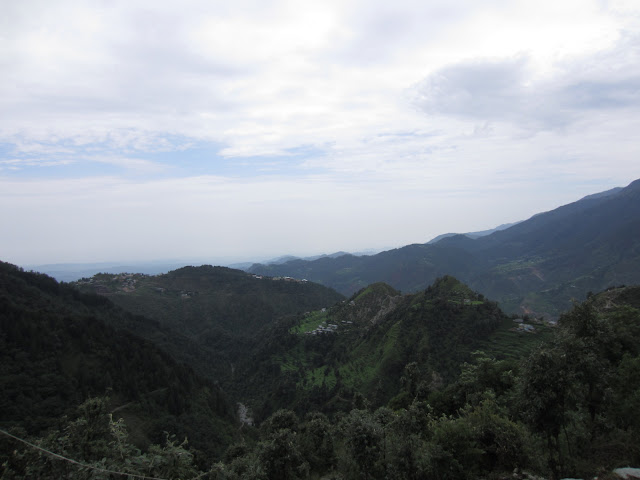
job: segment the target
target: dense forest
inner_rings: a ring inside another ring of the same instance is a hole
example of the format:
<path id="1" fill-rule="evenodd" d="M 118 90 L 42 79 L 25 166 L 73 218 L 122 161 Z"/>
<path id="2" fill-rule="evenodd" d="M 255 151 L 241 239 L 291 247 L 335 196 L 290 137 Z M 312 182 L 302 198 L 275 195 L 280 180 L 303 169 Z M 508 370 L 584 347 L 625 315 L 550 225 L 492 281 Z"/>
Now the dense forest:
<path id="1" fill-rule="evenodd" d="M 189 358 L 202 362 L 208 356 L 197 353 L 203 344 L 197 333 L 185 331 L 178 343 L 166 339 L 179 332 L 161 318 L 130 313 L 109 300 L 115 293 L 100 296 L 3 263 L 0 273 L 1 366 L 0 450 L 1 478 L 121 478 L 120 473 L 157 478 L 266 479 L 309 478 L 469 479 L 476 478 L 615 478 L 612 469 L 640 463 L 640 287 L 618 287 L 593 295 L 561 316 L 557 325 L 544 325 L 534 318 L 509 318 L 495 304 L 450 276 L 441 277 L 423 291 L 405 295 L 384 284 L 373 284 L 336 303 L 310 311 L 298 307 L 239 334 L 230 327 L 211 325 L 238 340 L 233 375 L 216 382 L 213 369 L 200 376 L 189 364 Z M 256 423 L 237 417 L 235 402 L 247 403 Z M 162 344 L 193 350 L 183 357 L 161 349 Z M 183 301 L 182 284 L 173 287 Z M 535 331 L 518 328 L 523 323 Z"/>
<path id="2" fill-rule="evenodd" d="M 442 277 L 422 293 L 404 295 L 383 283 L 374 284 L 356 293 L 350 298 L 327 309 L 294 318 L 285 319 L 263 330 L 261 336 L 250 345 L 252 356 L 237 366 L 245 379 L 243 394 L 252 403 L 257 420 L 261 420 L 279 408 L 290 408 L 301 415 L 310 410 L 318 410 L 330 414 L 345 410 L 354 394 L 365 395 L 374 406 L 406 404 L 408 400 L 402 391 L 400 380 L 407 364 L 420 364 L 421 376 L 437 383 L 448 383 L 458 375 L 460 364 L 502 325 L 514 323 L 503 314 L 494 302 L 487 301 L 452 277 Z"/>
<path id="3" fill-rule="evenodd" d="M 140 447 L 161 440 L 167 429 L 177 434 L 188 435 L 194 447 L 210 453 L 221 452 L 231 437 L 235 421 L 234 407 L 217 384 L 195 374 L 191 368 L 174 360 L 171 356 L 152 343 L 110 324 L 134 325 L 151 321 L 123 311 L 101 296 L 84 294 L 65 284 L 60 284 L 45 275 L 22 271 L 8 264 L 0 264 L 0 351 L 2 370 L 0 377 L 0 401 L 1 423 L 4 428 L 16 428 L 24 434 L 37 435 L 57 425 L 62 417 L 72 415 L 79 404 L 96 395 L 110 396 L 109 407 L 129 422 L 132 434 Z"/>
<path id="4" fill-rule="evenodd" d="M 160 275 L 124 274 L 101 274 L 73 283 L 74 287 L 85 293 L 98 293 L 134 315 L 154 320 L 153 322 L 119 323 L 117 327 L 124 328 L 152 342 L 195 369 L 199 374 L 225 384 L 226 388 L 233 389 L 236 382 L 235 367 L 245 356 L 251 339 L 260 337 L 262 331 L 284 316 L 296 316 L 304 312 L 330 306 L 345 298 L 336 291 L 311 282 L 294 281 L 290 279 L 257 278 L 239 270 L 205 265 L 198 267 L 186 267 Z"/>

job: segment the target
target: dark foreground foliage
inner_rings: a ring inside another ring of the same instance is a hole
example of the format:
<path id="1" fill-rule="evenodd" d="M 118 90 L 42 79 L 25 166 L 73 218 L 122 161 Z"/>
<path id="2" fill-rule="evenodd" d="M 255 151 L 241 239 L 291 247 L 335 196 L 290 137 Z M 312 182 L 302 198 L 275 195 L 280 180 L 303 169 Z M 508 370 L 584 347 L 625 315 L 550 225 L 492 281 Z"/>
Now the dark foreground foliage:
<path id="1" fill-rule="evenodd" d="M 359 407 L 331 419 L 313 412 L 299 421 L 293 412 L 284 410 L 275 413 L 262 426 L 258 443 L 231 447 L 224 463 L 219 465 L 218 478 L 256 478 L 441 479 L 512 478 L 513 472 L 529 472 L 551 478 L 576 477 L 591 478 L 617 467 L 640 464 L 640 310 L 630 305 L 615 303 L 630 295 L 637 301 L 640 288 L 609 291 L 575 307 L 562 317 L 554 340 L 541 345 L 520 362 L 490 358 L 477 351 L 473 361 L 462 366 L 462 372 L 456 381 L 424 397 L 406 380 L 404 393 L 411 399 L 407 407 L 368 409 L 358 397 L 353 400 Z M 407 376 L 418 366 L 411 364 L 404 369 Z"/>
<path id="2" fill-rule="evenodd" d="M 95 337 L 109 338 L 116 330 L 106 327 L 95 317 L 79 320 L 76 307 L 66 315 L 48 305 L 58 296 L 41 293 L 59 288 L 42 277 L 43 287 L 19 286 L 20 275 L 12 279 L 3 300 L 3 383 L 10 388 L 3 393 L 3 429 L 36 445 L 30 446 L 4 435 L 0 439 L 0 478 L 68 478 L 97 479 L 120 478 L 114 472 L 158 478 L 265 479 L 477 479 L 527 478 L 528 474 L 553 478 L 574 477 L 591 478 L 617 467 L 640 463 L 640 287 L 616 288 L 594 296 L 562 316 L 552 340 L 542 343 L 523 359 L 476 352 L 458 367 L 451 382 L 432 380 L 433 369 L 445 364 L 432 357 L 445 355 L 466 318 L 477 331 L 494 328 L 493 305 L 470 296 L 449 276 L 420 295 L 398 300 L 386 318 L 389 323 L 380 339 L 388 345 L 375 374 L 394 373 L 397 381 L 386 383 L 384 395 L 374 398 L 375 390 L 352 388 L 352 395 L 327 414 L 298 404 L 269 413 L 259 426 L 237 425 L 228 431 L 228 403 L 210 396 L 213 387 L 135 337 L 116 337 L 134 350 L 147 353 L 128 369 L 145 371 L 145 361 L 154 357 L 158 377 L 135 379 L 135 373 L 106 370 L 111 376 L 111 391 L 122 399 L 129 394 L 139 409 L 158 404 L 145 415 L 133 416 L 101 397 L 82 402 L 75 412 L 63 407 L 65 401 L 52 394 L 59 387 L 69 396 L 81 389 L 87 395 L 100 394 L 105 379 L 77 377 L 69 373 L 83 370 L 65 356 L 37 352 L 66 352 L 67 345 L 76 345 L 80 361 L 99 367 L 99 351 L 111 351 Z M 435 327 L 427 341 L 406 348 L 399 331 L 414 326 L 418 328 Z M 27 371 L 12 373 L 5 369 L 14 356 L 38 373 L 38 383 L 28 380 Z M 375 328 L 354 330 L 357 343 L 365 352 L 378 336 Z M 156 433 L 140 443 L 127 432 L 147 431 L 136 424 L 147 422 L 156 414 Z M 17 313 L 16 292 L 33 293 L 30 313 Z M 36 407 L 52 397 L 60 417 L 47 417 Z M 208 437 L 224 443 L 225 454 L 200 450 Z M 24 424 L 19 421 L 29 407 L 40 413 Z M 68 325 L 78 329 L 78 343 L 65 332 Z M 164 383 L 177 385 L 173 397 L 161 389 Z M 33 389 L 51 380 L 51 393 Z M 444 295 L 453 290 L 461 294 L 459 303 Z M 185 431 L 188 421 L 208 427 Z M 450 318 L 460 319 L 453 330 L 445 327 Z M 440 332 L 448 342 L 439 346 L 435 332 Z M 331 347 L 331 358 L 337 363 L 340 350 Z M 355 306 L 343 305 L 344 313 L 360 307 L 356 298 Z M 292 338 L 287 323 L 281 339 Z M 38 322 L 28 331 L 20 330 L 31 321 Z M 361 308 L 370 308 L 362 291 Z M 24 375 L 23 390 L 14 375 Z M 100 303 L 99 297 L 88 297 L 84 301 Z M 22 406 L 15 401 L 20 394 L 25 400 Z M 157 401 L 149 394 L 159 389 Z M 43 450 L 65 457 L 56 459 Z M 128 359 L 124 352 L 116 364 Z M 166 403 L 170 413 L 159 408 Z M 210 424 L 207 416 L 219 419 Z M 187 390 L 191 396 L 177 395 Z M 126 391 L 135 387 L 140 393 Z"/>

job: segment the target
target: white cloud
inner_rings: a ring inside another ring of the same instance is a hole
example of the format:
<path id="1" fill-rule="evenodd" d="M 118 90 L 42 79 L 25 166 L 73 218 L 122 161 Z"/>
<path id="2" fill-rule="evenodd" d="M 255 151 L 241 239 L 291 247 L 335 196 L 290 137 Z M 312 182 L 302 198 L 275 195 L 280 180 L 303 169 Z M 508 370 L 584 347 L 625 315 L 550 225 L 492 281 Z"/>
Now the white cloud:
<path id="1" fill-rule="evenodd" d="M 18 10 L 4 57 L 11 67 L 1 83 L 3 110 L 10 113 L 0 127 L 3 132 L 27 132 L 31 135 L 93 136 L 97 141 L 115 130 L 131 130 L 142 136 L 150 132 L 176 133 L 225 142 L 228 155 L 276 153 L 301 144 L 326 144 L 343 135 L 349 137 L 361 135 L 361 131 L 384 130 L 406 114 L 395 100 L 403 89 L 446 64 L 475 57 L 524 55 L 536 62 L 582 52 L 586 48 L 605 48 L 617 34 L 611 15 L 601 13 L 594 2 L 537 2 L 534 9 L 529 2 L 493 2 L 479 6 L 474 2 L 403 2 L 391 4 L 387 2 L 328 2 L 324 3 L 242 2 L 222 8 L 198 2 L 178 6 L 140 2 L 99 4 L 89 7 L 66 2 L 44 3 L 27 2 Z M 377 116 L 386 116 L 388 122 L 371 121 Z"/>
<path id="2" fill-rule="evenodd" d="M 578 120 L 593 111 L 622 110 L 637 116 L 640 105 L 640 36 L 625 36 L 610 49 L 578 57 L 569 57 L 553 68 L 558 72 L 554 77 L 536 78 L 535 68 L 529 57 L 521 56 L 496 59 L 479 59 L 451 65 L 431 74 L 412 89 L 413 102 L 427 113 L 459 116 L 479 120 L 510 122 L 525 128 L 552 130 Z"/>

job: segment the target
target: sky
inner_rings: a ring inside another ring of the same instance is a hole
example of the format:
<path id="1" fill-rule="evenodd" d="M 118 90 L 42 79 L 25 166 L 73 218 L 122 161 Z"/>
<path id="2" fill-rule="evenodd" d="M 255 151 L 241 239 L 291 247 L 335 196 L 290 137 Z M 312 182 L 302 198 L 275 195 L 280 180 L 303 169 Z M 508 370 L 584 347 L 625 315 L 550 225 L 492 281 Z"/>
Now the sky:
<path id="1" fill-rule="evenodd" d="M 0 259 L 20 265 L 73 262 L 142 261 L 169 259 L 238 260 L 389 248 L 425 242 L 442 233 L 478 231 L 527 218 L 591 194 L 627 184 L 640 177 L 640 3 L 635 0 L 332 0 L 136 1 L 0 0 Z"/>

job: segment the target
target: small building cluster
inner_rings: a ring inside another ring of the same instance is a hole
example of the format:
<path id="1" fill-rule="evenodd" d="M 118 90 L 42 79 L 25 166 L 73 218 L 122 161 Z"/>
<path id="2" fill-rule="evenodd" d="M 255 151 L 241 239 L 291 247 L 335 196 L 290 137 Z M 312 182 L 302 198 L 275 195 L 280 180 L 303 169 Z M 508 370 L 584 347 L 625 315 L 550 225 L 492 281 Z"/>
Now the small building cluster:
<path id="1" fill-rule="evenodd" d="M 123 273 L 119 274 L 99 274 L 89 279 L 85 278 L 78 280 L 76 284 L 83 285 L 91 285 L 97 294 L 106 295 L 113 293 L 113 291 L 122 291 L 127 293 L 135 291 L 138 280 L 147 276 L 149 276 L 144 274 Z"/>
<path id="2" fill-rule="evenodd" d="M 305 332 L 306 335 L 319 335 L 331 333 L 338 333 L 338 329 L 339 325 L 337 324 L 324 322 L 315 329 L 311 331 Z M 342 327 L 345 327 L 353 324 L 353 322 L 344 320 L 340 322 Z"/>
<path id="3" fill-rule="evenodd" d="M 530 324 L 523 323 L 519 325 L 518 329 L 521 331 L 532 333 L 535 332 L 535 328 L 534 326 Z"/>
<path id="4" fill-rule="evenodd" d="M 308 335 L 320 335 L 332 333 L 337 333 L 338 325 L 336 324 L 328 324 L 325 321 L 321 324 L 315 329 L 305 333 Z"/>
<path id="5" fill-rule="evenodd" d="M 287 281 L 292 282 L 305 283 L 309 281 L 306 279 L 299 280 L 292 277 L 287 276 L 283 277 L 265 277 L 261 275 L 255 274 L 250 274 L 254 279 L 263 280 L 261 279 L 266 278 L 275 281 Z"/>
<path id="6" fill-rule="evenodd" d="M 520 318 L 516 318 L 512 320 L 518 325 L 511 330 L 519 332 L 535 333 L 536 330 L 534 326 L 530 324 L 526 323 L 524 323 L 524 319 Z"/>
<path id="7" fill-rule="evenodd" d="M 136 280 L 133 274 L 124 274 L 119 277 L 119 280 L 122 280 L 121 288 L 126 292 L 134 291 L 136 287 L 135 288 Z"/>

